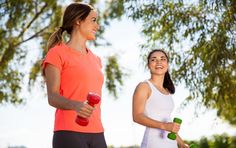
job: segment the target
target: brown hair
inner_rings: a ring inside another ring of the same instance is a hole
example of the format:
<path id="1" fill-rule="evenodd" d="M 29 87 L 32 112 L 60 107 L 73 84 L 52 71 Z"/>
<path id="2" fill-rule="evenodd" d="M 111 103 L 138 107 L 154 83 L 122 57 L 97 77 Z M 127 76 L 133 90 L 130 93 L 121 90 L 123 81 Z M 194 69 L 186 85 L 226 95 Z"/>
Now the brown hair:
<path id="1" fill-rule="evenodd" d="M 72 35 L 71 34 L 73 30 L 73 26 L 77 20 L 82 21 L 86 19 L 86 18 L 89 14 L 91 10 L 95 10 L 94 9 L 93 7 L 89 5 L 84 3 L 76 2 L 77 3 L 73 3 L 66 7 L 63 17 L 62 26 L 53 33 L 50 37 L 48 41 L 47 48 L 49 49 L 62 42 L 63 41 L 62 36 L 62 35 L 65 30 L 68 34 Z"/>
<path id="2" fill-rule="evenodd" d="M 176 93 L 175 92 L 175 87 L 168 71 L 165 73 L 163 85 L 163 87 L 167 89 L 168 89 L 168 91 L 172 94 Z M 148 63 L 146 64 L 149 64 L 149 60 L 151 56 L 154 52 L 161 52 L 166 56 L 167 60 L 168 63 L 169 61 L 169 59 L 167 54 L 164 50 L 160 49 L 155 49 L 153 50 L 148 54 L 147 59 Z"/>

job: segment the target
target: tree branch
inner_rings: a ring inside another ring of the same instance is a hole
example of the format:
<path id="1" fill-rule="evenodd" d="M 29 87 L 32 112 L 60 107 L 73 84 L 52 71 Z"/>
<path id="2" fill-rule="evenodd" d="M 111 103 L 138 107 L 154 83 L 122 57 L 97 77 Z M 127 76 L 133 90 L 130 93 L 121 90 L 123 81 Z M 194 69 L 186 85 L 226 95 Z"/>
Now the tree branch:
<path id="1" fill-rule="evenodd" d="M 25 33 L 28 28 L 30 28 L 30 27 L 33 23 L 40 15 L 42 12 L 43 14 L 44 9 L 48 6 L 46 2 L 45 4 L 39 12 L 37 13 L 36 14 L 34 17 L 28 24 L 20 33 L 18 36 L 19 37 L 20 37 Z"/>
<path id="2" fill-rule="evenodd" d="M 48 27 L 49 29 L 49 25 L 45 27 L 44 28 L 37 32 L 33 35 L 26 39 L 16 44 L 15 46 L 19 46 L 19 45 L 32 39 L 39 36 L 40 34 L 44 33 L 44 29 L 45 31 Z"/>

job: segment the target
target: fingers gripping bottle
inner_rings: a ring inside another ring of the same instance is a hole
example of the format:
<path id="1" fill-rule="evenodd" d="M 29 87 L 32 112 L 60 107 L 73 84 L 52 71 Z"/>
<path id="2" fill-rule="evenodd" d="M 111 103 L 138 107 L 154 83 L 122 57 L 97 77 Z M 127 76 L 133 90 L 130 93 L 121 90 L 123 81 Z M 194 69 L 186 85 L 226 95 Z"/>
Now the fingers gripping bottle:
<path id="1" fill-rule="evenodd" d="M 172 140 L 175 140 L 177 136 L 175 135 L 177 134 L 172 132 L 168 134 L 167 137 Z M 182 120 L 178 118 L 174 118 L 173 122 L 180 124 L 182 123 Z"/>
<path id="2" fill-rule="evenodd" d="M 100 96 L 94 93 L 89 92 L 87 98 L 87 102 L 90 106 L 94 107 L 96 105 L 94 104 L 98 104 L 99 103 L 101 99 Z M 86 118 L 82 117 L 78 115 L 77 116 L 77 117 L 75 121 L 76 121 L 76 123 L 82 126 L 87 126 L 89 122 L 90 121 Z"/>

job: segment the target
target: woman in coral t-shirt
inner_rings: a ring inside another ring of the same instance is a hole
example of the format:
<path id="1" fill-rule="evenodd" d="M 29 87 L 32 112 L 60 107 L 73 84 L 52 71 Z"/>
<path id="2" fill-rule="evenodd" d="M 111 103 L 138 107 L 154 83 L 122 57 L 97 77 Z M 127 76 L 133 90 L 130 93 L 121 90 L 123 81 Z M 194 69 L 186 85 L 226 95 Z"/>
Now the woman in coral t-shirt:
<path id="1" fill-rule="evenodd" d="M 50 105 L 56 108 L 55 117 L 53 141 L 53 148 L 107 148 L 104 136 L 104 130 L 101 121 L 100 101 L 95 108 L 86 103 L 87 96 L 90 92 L 95 93 L 101 96 L 101 92 L 104 78 L 100 68 L 102 68 L 100 58 L 94 54 L 92 52 L 86 45 L 87 40 L 95 40 L 95 35 L 99 27 L 97 20 L 97 12 L 89 5 L 82 3 L 71 3 L 66 9 L 64 13 L 62 25 L 59 29 L 52 34 L 48 42 L 48 48 L 49 50 L 42 64 L 43 71 L 46 81 L 48 97 L 48 101 Z M 77 115 L 89 119 L 89 124 L 86 126 L 81 126 L 75 122 Z M 68 42 L 63 42 L 62 37 L 64 31 L 68 33 L 70 37 Z"/>

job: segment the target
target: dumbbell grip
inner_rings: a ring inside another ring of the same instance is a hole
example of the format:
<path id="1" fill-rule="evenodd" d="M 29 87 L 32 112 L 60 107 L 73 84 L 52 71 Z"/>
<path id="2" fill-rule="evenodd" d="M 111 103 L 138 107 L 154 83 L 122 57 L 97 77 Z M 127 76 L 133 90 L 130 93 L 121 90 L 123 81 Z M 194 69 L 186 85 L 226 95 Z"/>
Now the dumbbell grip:
<path id="1" fill-rule="evenodd" d="M 168 134 L 167 137 L 172 140 L 175 140 L 177 138 L 176 133 L 172 132 Z M 180 124 L 182 123 L 182 120 L 179 118 L 174 118 L 173 122 Z"/>

